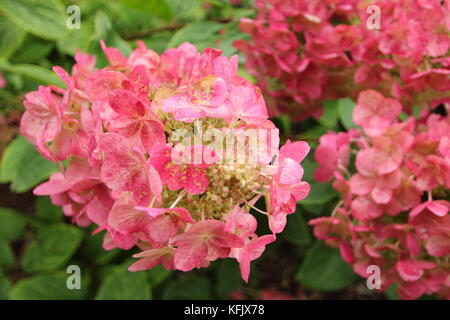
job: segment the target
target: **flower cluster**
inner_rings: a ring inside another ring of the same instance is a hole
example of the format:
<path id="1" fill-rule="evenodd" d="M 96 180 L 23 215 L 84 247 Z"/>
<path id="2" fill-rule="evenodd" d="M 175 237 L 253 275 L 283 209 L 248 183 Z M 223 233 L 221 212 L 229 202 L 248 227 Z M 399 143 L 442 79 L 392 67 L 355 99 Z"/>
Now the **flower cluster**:
<path id="1" fill-rule="evenodd" d="M 391 283 L 396 283 L 400 298 L 417 298 L 424 294 L 437 294 L 443 297 L 450 298 L 450 138 L 450 121 L 449 110 L 444 110 L 443 114 L 423 112 L 418 119 L 412 117 L 402 122 L 397 119 L 403 105 L 398 101 L 384 96 L 372 89 L 360 92 L 353 116 L 354 121 L 361 129 L 338 133 L 330 132 L 320 138 L 320 144 L 314 152 L 319 166 L 314 173 L 316 180 L 324 182 L 333 179 L 333 187 L 342 194 L 342 200 L 330 216 L 317 218 L 310 221 L 316 237 L 324 240 L 328 245 L 338 247 L 344 260 L 353 265 L 354 271 L 367 279 L 371 274 L 367 270 L 368 265 L 380 266 L 382 279 L 381 290 L 387 289 Z"/>
<path id="2" fill-rule="evenodd" d="M 53 203 L 62 207 L 65 214 L 80 226 L 97 225 L 96 233 L 105 230 L 104 249 L 118 247 L 127 250 L 137 245 L 142 251 L 134 256 L 139 259 L 130 267 L 131 271 L 146 270 L 160 263 L 167 269 L 188 271 L 194 268 L 205 267 L 218 258 L 233 257 L 240 263 L 242 277 L 247 281 L 250 270 L 250 262 L 258 258 L 286 224 L 286 216 L 295 211 L 296 202 L 307 196 L 310 186 L 302 180 L 303 169 L 300 164 L 310 148 L 305 142 L 288 142 L 279 150 L 279 132 L 268 118 L 267 110 L 259 88 L 237 75 L 237 55 L 230 58 L 222 56 L 220 51 L 208 48 L 200 54 L 192 44 L 185 43 L 160 55 L 145 47 L 142 41 L 127 59 L 117 49 L 108 47 L 102 42 L 102 48 L 111 65 L 101 69 L 95 69 L 95 57 L 77 52 L 71 75 L 58 66 L 53 68 L 66 85 L 66 89 L 49 86 L 27 94 L 24 103 L 26 110 L 21 121 L 21 132 L 43 156 L 59 165 L 60 170 L 33 191 L 37 195 L 50 195 Z M 266 214 L 272 234 L 256 235 L 257 221 L 251 211 Z M 265 198 L 266 211 L 255 208 L 255 203 Z"/>
<path id="3" fill-rule="evenodd" d="M 400 100 L 406 106 L 418 106 L 422 108 L 431 108 L 444 101 L 449 101 L 450 81 L 450 58 L 448 54 L 450 46 L 450 1 L 422 0 L 377 1 L 355 0 L 258 0 L 254 3 L 258 10 L 256 20 L 242 18 L 240 30 L 251 35 L 251 43 L 240 39 L 234 45 L 246 55 L 248 71 L 255 77 L 267 98 L 269 110 L 275 115 L 279 112 L 287 113 L 300 120 L 310 116 L 320 116 L 323 100 L 347 96 L 356 97 L 360 91 L 371 88 L 383 94 Z"/>

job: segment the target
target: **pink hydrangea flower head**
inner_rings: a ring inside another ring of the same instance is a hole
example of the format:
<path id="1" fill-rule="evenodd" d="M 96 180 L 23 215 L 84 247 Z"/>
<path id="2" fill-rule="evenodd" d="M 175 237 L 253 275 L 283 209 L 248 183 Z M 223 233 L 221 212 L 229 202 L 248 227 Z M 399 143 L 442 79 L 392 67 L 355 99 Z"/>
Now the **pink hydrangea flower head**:
<path id="1" fill-rule="evenodd" d="M 46 158 L 59 164 L 60 170 L 34 190 L 36 195 L 49 195 L 55 205 L 62 206 L 64 213 L 80 226 L 97 225 L 95 232 L 104 232 L 103 247 L 108 250 L 118 247 L 126 251 L 136 246 L 143 251 L 133 256 L 139 259 L 129 267 L 130 271 L 146 270 L 161 264 L 167 269 L 186 271 L 207 266 L 213 261 L 228 257 L 236 259 L 240 265 L 243 279 L 247 282 L 250 272 L 250 262 L 260 257 L 268 244 L 276 240 L 275 234 L 258 235 L 256 214 L 263 214 L 271 225 L 273 234 L 284 230 L 286 215 L 295 212 L 296 202 L 308 196 L 310 186 L 302 180 L 303 170 L 301 163 L 310 149 L 305 142 L 289 142 L 280 149 L 279 131 L 269 119 L 264 99 L 260 89 L 238 75 L 238 57 L 223 57 L 221 51 L 209 48 L 200 53 L 192 44 L 184 43 L 159 55 L 138 41 L 138 47 L 127 57 L 101 40 L 101 46 L 110 64 L 102 69 L 95 69 L 95 57 L 77 52 L 71 74 L 60 67 L 53 68 L 66 85 L 66 89 L 50 86 L 27 94 L 24 104 L 26 108 L 20 130 Z M 272 204 L 264 212 L 254 206 L 262 197 Z"/>
<path id="2" fill-rule="evenodd" d="M 335 165 L 337 151 L 336 142 L 338 134 L 328 133 L 321 138 L 315 155 L 319 164 L 317 178 L 334 176 L 333 187 L 343 196 L 331 216 L 317 218 L 310 221 L 316 237 L 325 241 L 327 245 L 339 248 L 343 258 L 362 277 L 368 277 L 367 266 L 378 265 L 383 273 L 381 291 L 387 290 L 391 284 L 396 283 L 399 296 L 403 299 L 416 299 L 425 294 L 435 294 L 448 299 L 449 283 L 444 280 L 450 276 L 447 260 L 450 254 L 450 204 L 448 178 L 448 168 L 450 161 L 446 149 L 441 147 L 446 144 L 449 116 L 425 112 L 417 119 L 411 117 L 402 122 L 396 119 L 399 109 L 399 102 L 387 101 L 381 94 L 370 91 L 362 91 L 353 117 L 361 127 L 361 135 L 355 136 L 353 145 L 345 141 L 345 153 L 356 153 L 354 164 L 350 159 L 343 165 Z M 381 104 L 391 108 L 380 113 L 376 106 Z M 320 159 L 327 155 L 334 156 L 332 161 Z"/>
<path id="3" fill-rule="evenodd" d="M 255 2 L 256 19 L 241 18 L 240 25 L 241 31 L 250 35 L 252 40 L 236 40 L 233 45 L 245 55 L 247 69 L 256 79 L 267 100 L 271 117 L 284 112 L 297 119 L 321 116 L 323 100 L 349 96 L 355 98 L 360 93 L 372 88 L 386 97 L 399 99 L 407 113 L 411 113 L 413 105 L 418 105 L 425 109 L 432 109 L 442 101 L 449 102 L 448 91 L 450 87 L 448 58 L 450 43 L 448 35 L 450 9 L 447 1 L 440 2 L 432 0 L 420 1 L 401 0 L 397 1 L 376 1 L 382 17 L 379 25 L 370 25 L 373 18 L 368 10 L 368 3 L 356 0 L 312 1 L 301 0 L 295 1 L 260 0 Z M 374 132 L 383 128 L 382 117 L 366 124 L 373 127 Z M 360 111 L 357 122 L 372 112 L 367 109 Z"/>

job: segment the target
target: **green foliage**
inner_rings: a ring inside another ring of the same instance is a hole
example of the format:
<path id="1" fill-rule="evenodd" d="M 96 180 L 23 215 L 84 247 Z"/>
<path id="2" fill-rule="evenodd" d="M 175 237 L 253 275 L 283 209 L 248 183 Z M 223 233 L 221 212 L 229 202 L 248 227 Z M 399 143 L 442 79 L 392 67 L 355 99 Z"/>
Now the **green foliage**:
<path id="1" fill-rule="evenodd" d="M 2 0 L 0 3 L 0 8 L 7 18 L 25 30 L 40 37 L 48 39 L 59 39 L 65 36 L 68 29 L 66 27 L 64 9 L 63 5 L 57 0 L 48 0 L 44 1 L 38 0 Z"/>
<path id="2" fill-rule="evenodd" d="M 217 269 L 215 291 L 218 296 L 223 299 L 228 299 L 231 292 L 241 289 L 243 282 L 242 278 L 241 278 L 239 266 L 237 262 L 230 259 L 226 259 L 219 262 L 219 265 Z"/>
<path id="3" fill-rule="evenodd" d="M 11 64 L 7 62 L 0 60 L 0 69 L 10 72 L 18 74 L 29 77 L 29 78 L 37 80 L 42 83 L 47 84 L 52 84 L 60 87 L 64 87 L 62 80 L 57 77 L 53 72 L 44 67 L 28 64 Z"/>
<path id="4" fill-rule="evenodd" d="M 17 239 L 23 235 L 25 228 L 25 222 L 19 214 L 13 210 L 6 208 L 0 208 L 0 240 L 9 241 L 13 241 Z"/>
<path id="5" fill-rule="evenodd" d="M 24 271 L 31 273 L 46 271 L 52 271 L 65 265 L 75 252 L 82 239 L 82 231 L 77 227 L 59 223 L 51 224 L 39 229 L 35 239 L 29 244 L 24 253 L 22 258 L 21 265 Z"/>
<path id="6" fill-rule="evenodd" d="M 288 216 L 287 221 L 286 227 L 282 234 L 283 238 L 289 242 L 295 245 L 301 246 L 305 246 L 309 245 L 311 241 L 311 237 L 307 223 L 301 211 L 301 207 L 299 205 L 295 213 Z"/>
<path id="7" fill-rule="evenodd" d="M 73 289 L 72 290 L 68 288 L 67 283 L 68 276 L 64 271 L 59 271 L 54 273 L 38 275 L 28 278 L 23 279 L 16 283 L 9 291 L 9 298 L 12 300 L 74 300 L 84 299 L 88 295 L 88 291 L 91 280 L 89 275 L 85 272 L 81 278 L 81 290 Z"/>
<path id="8" fill-rule="evenodd" d="M 36 197 L 34 213 L 0 207 L 0 299 L 202 299 L 229 298 L 230 292 L 243 291 L 256 298 L 260 289 L 279 285 L 265 282 L 265 276 L 258 265 L 265 265 L 286 246 L 293 247 L 294 255 L 289 257 L 293 270 L 299 266 L 296 278 L 299 286 L 319 291 L 341 290 L 353 284 L 356 278 L 349 266 L 343 262 L 337 249 L 332 249 L 313 239 L 307 219 L 329 214 L 337 201 L 337 193 L 330 184 L 319 184 L 312 178 L 315 169 L 314 150 L 320 137 L 329 130 L 335 131 L 358 127 L 351 121 L 355 102 L 348 98 L 324 101 L 324 112 L 319 119 L 297 122 L 285 115 L 273 120 L 281 130 L 282 143 L 287 139 L 307 141 L 313 149 L 303 163 L 305 180 L 311 184 L 311 193 L 307 198 L 299 202 L 295 213 L 288 216 L 287 226 L 276 242 L 269 245 L 264 255 L 252 264 L 251 283 L 245 284 L 240 275 L 239 265 L 235 260 L 227 259 L 212 263 L 209 269 L 184 273 L 165 270 L 161 265 L 148 271 L 132 273 L 127 271 L 130 261 L 130 251 L 115 249 L 108 251 L 103 249 L 104 231 L 98 232 L 96 225 L 83 229 L 69 224 L 70 218 L 64 217 L 62 209 L 53 205 L 48 197 Z M 149 48 L 159 53 L 188 41 L 201 50 L 208 47 L 220 48 L 227 57 L 238 54 L 239 64 L 238 74 L 256 85 L 256 80 L 245 68 L 243 56 L 233 47 L 233 41 L 250 38 L 239 30 L 239 18 L 253 17 L 255 13 L 247 4 L 253 2 L 248 0 L 237 6 L 232 6 L 228 0 L 79 0 L 75 2 L 62 0 L 0 0 L 0 70 L 7 81 L 7 87 L 0 91 L 0 111 L 22 110 L 23 95 L 41 85 L 52 85 L 64 87 L 64 83 L 50 69 L 57 64 L 67 70 L 71 69 L 77 49 L 96 56 L 97 67 L 104 67 L 108 63 L 99 43 L 102 38 L 109 47 L 116 47 L 125 55 L 129 55 L 138 40 L 143 40 Z M 8 183 L 12 191 L 19 193 L 28 192 L 57 170 L 57 166 L 43 158 L 23 136 L 18 135 L 7 147 L 0 162 L 0 183 Z M 66 268 L 72 264 L 81 266 L 82 290 L 68 290 Z M 71 4 L 79 5 L 81 9 L 81 29 L 66 28 L 66 7 Z M 259 233 L 268 233 L 267 218 L 257 213 Z M 292 276 L 282 281 L 297 282 Z M 278 265 L 273 265 L 274 273 L 279 272 Z"/>
<path id="9" fill-rule="evenodd" d="M 310 192 L 307 198 L 304 199 L 299 202 L 301 206 L 313 206 L 322 205 L 331 201 L 337 196 L 337 191 L 332 188 L 331 183 L 319 183 L 313 178 L 313 173 L 317 166 L 316 162 L 314 160 L 314 150 L 311 150 L 307 157 L 302 163 L 303 168 L 305 173 L 303 179 L 309 183 L 311 188 Z"/>
<path id="10" fill-rule="evenodd" d="M 145 280 L 147 280 L 144 272 L 129 272 L 127 269 L 128 265 L 123 265 L 114 268 L 107 276 L 102 283 L 96 296 L 96 300 L 148 300 L 152 298 L 152 294 L 150 282 Z"/>
<path id="11" fill-rule="evenodd" d="M 103 265 L 108 263 L 118 255 L 120 249 L 115 249 L 107 251 L 103 248 L 102 243 L 103 245 L 103 240 L 104 232 L 99 233 L 92 235 L 93 228 L 89 228 L 85 233 L 85 237 L 81 246 L 81 250 L 90 261 L 96 265 Z"/>
<path id="12" fill-rule="evenodd" d="M 217 22 L 207 21 L 200 21 L 189 24 L 177 31 L 167 45 L 167 48 L 171 48 L 179 46 L 182 43 L 187 41 L 195 44 L 198 50 L 202 50 L 208 47 L 214 46 L 215 34 L 222 28 L 222 24 Z"/>
<path id="13" fill-rule="evenodd" d="M 0 34 L 2 35 L 0 38 L 0 57 L 5 58 L 9 58 L 21 44 L 25 37 L 25 31 L 21 29 L 1 15 L 0 17 Z"/>
<path id="14" fill-rule="evenodd" d="M 328 129 L 334 129 L 337 125 L 339 116 L 338 107 L 340 100 L 328 100 L 323 102 L 323 112 L 322 116 L 318 119 L 318 122 L 324 127 Z"/>
<path id="15" fill-rule="evenodd" d="M 385 294 L 387 299 L 392 300 L 397 300 L 399 299 L 396 292 L 397 289 L 395 284 L 394 284 L 389 287 Z"/>
<path id="16" fill-rule="evenodd" d="M 167 270 L 161 265 L 159 265 L 147 271 L 148 278 L 153 287 L 157 287 L 160 284 L 171 275 L 173 271 L 171 270 Z"/>
<path id="17" fill-rule="evenodd" d="M 356 105 L 354 101 L 349 98 L 342 98 L 340 99 L 339 99 L 337 104 L 338 108 L 339 118 L 341 122 L 345 129 L 356 128 L 358 127 L 353 123 L 352 117 L 353 109 L 354 109 Z"/>
<path id="18" fill-rule="evenodd" d="M 206 277 L 193 274 L 181 274 L 178 279 L 175 279 L 168 284 L 164 289 L 162 296 L 163 299 L 172 300 L 206 300 L 213 299 L 211 282 Z"/>
<path id="19" fill-rule="evenodd" d="M 37 197 L 36 200 L 36 217 L 40 220 L 44 222 L 56 222 L 60 221 L 63 215 L 61 207 L 54 206 L 51 202 L 50 198 L 48 197 Z"/>
<path id="20" fill-rule="evenodd" d="M 14 262 L 14 254 L 11 247 L 8 242 L 1 240 L 0 241 L 0 268 L 7 268 L 11 266 Z"/>
<path id="21" fill-rule="evenodd" d="M 320 290 L 329 291 L 340 290 L 352 284 L 356 281 L 357 277 L 349 265 L 344 262 L 341 257 L 338 249 L 333 248 L 326 246 L 323 242 L 318 240 L 308 251 L 306 256 L 296 276 L 297 280 L 306 288 Z"/>
<path id="22" fill-rule="evenodd" d="M 0 164 L 0 182 L 7 183 L 11 183 L 11 189 L 17 192 L 25 192 L 48 178 L 52 172 L 57 171 L 57 166 L 53 163 L 40 156 L 33 145 L 26 140 L 23 136 L 17 136 L 6 149 Z"/>
<path id="23" fill-rule="evenodd" d="M 8 298 L 8 294 L 9 290 L 11 287 L 11 283 L 7 276 L 5 275 L 0 271 L 0 300 L 7 300 Z"/>

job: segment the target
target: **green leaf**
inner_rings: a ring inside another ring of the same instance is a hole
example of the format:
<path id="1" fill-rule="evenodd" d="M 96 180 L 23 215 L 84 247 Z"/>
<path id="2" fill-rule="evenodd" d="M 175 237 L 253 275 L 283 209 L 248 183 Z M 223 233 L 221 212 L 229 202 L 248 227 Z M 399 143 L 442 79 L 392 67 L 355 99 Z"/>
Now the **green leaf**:
<path id="1" fill-rule="evenodd" d="M 233 45 L 234 42 L 238 40 L 249 40 L 250 36 L 240 31 L 239 26 L 237 21 L 232 23 L 227 24 L 223 24 L 221 29 L 223 30 L 215 42 L 213 46 L 223 51 L 223 55 L 230 57 L 233 55 L 238 53 L 237 49 Z"/>
<path id="2" fill-rule="evenodd" d="M 408 119 L 408 115 L 404 112 L 400 112 L 398 116 L 399 120 L 402 121 L 406 121 Z"/>
<path id="3" fill-rule="evenodd" d="M 216 282 L 215 289 L 216 293 L 223 299 L 229 299 L 229 293 L 230 293 L 239 289 L 243 286 L 244 283 L 241 277 L 238 263 L 233 259 L 224 259 L 219 262 L 219 266 L 217 270 Z"/>
<path id="4" fill-rule="evenodd" d="M 193 0 L 189 1 L 183 0 L 165 0 L 171 6 L 173 14 L 174 14 L 177 21 L 195 21 L 199 20 L 204 19 L 207 13 L 203 6 L 203 0 Z"/>
<path id="5" fill-rule="evenodd" d="M 322 116 L 318 119 L 318 122 L 323 126 L 329 129 L 332 129 L 336 127 L 338 120 L 338 101 L 340 100 L 325 100 L 327 101 L 323 101 L 323 112 Z"/>
<path id="6" fill-rule="evenodd" d="M 22 268 L 28 273 L 33 273 L 38 272 L 55 270 L 65 265 L 76 251 L 82 239 L 83 232 L 77 227 L 59 223 L 57 224 L 53 224 L 39 229 L 36 238 L 29 245 L 24 252 L 21 263 Z"/>
<path id="7" fill-rule="evenodd" d="M 25 37 L 26 33 L 8 20 L 4 16 L 0 16 L 0 34 L 2 35 L 0 38 L 0 57 L 9 58 L 20 46 Z"/>
<path id="8" fill-rule="evenodd" d="M 357 276 L 349 265 L 342 260 L 338 249 L 326 246 L 323 242 L 318 240 L 308 251 L 306 256 L 295 278 L 306 288 L 315 290 L 332 291 L 339 290 L 347 287 L 353 284 L 356 280 Z"/>
<path id="9" fill-rule="evenodd" d="M 74 300 L 85 299 L 89 292 L 89 288 L 91 280 L 90 275 L 82 270 L 81 273 L 81 289 L 69 289 L 67 285 L 67 281 L 70 275 L 63 271 L 59 271 L 48 275 L 38 275 L 28 278 L 23 279 L 18 282 L 10 289 L 9 296 L 10 300 Z"/>
<path id="10" fill-rule="evenodd" d="M 207 300 L 213 298 L 211 290 L 211 284 L 208 278 L 193 274 L 183 274 L 176 280 L 170 283 L 165 287 L 162 295 L 162 299 L 167 300 Z"/>
<path id="11" fill-rule="evenodd" d="M 85 238 L 83 243 L 81 247 L 82 252 L 89 257 L 90 260 L 97 265 L 103 265 L 111 261 L 120 251 L 119 249 L 115 249 L 107 251 L 102 246 L 103 242 L 104 232 L 101 232 L 91 236 L 93 230 L 89 229 L 88 234 Z"/>
<path id="12" fill-rule="evenodd" d="M 15 257 L 11 247 L 8 242 L 1 240 L 0 243 L 0 267 L 3 268 L 7 268 L 14 264 Z"/>
<path id="13" fill-rule="evenodd" d="M 145 272 L 131 272 L 127 270 L 127 266 L 120 266 L 114 268 L 112 272 L 106 276 L 100 287 L 95 299 L 98 300 L 147 300 L 152 299 L 152 288 L 146 276 Z"/>
<path id="14" fill-rule="evenodd" d="M 181 44 L 185 42 L 189 42 L 196 46 L 199 52 L 208 47 L 214 47 L 215 41 L 217 37 L 216 33 L 223 28 L 223 24 L 215 22 L 209 21 L 202 21 L 200 22 L 195 22 L 187 25 L 181 29 L 177 31 L 167 45 L 167 48 L 172 48 L 177 47 Z"/>
<path id="15" fill-rule="evenodd" d="M 412 113 L 415 119 L 419 119 L 420 115 L 421 109 L 420 105 L 414 105 L 412 109 Z"/>
<path id="16" fill-rule="evenodd" d="M 10 58 L 11 64 L 31 64 L 35 63 L 39 64 L 42 59 L 47 57 L 54 47 L 54 42 L 47 40 L 39 38 L 30 34 L 28 34 L 20 47 L 12 57 Z"/>
<path id="17" fill-rule="evenodd" d="M 246 79 L 252 83 L 254 84 L 256 83 L 256 79 L 251 75 L 248 72 L 245 68 L 241 67 L 239 67 L 237 72 L 237 76 L 238 75 Z"/>
<path id="18" fill-rule="evenodd" d="M 342 98 L 338 100 L 338 104 L 339 118 L 342 124 L 347 130 L 351 128 L 357 128 L 357 125 L 354 124 L 352 118 L 353 111 L 356 105 L 354 101 L 349 98 Z"/>
<path id="19" fill-rule="evenodd" d="M 49 197 L 47 197 L 41 196 L 36 198 L 36 216 L 39 220 L 47 222 L 58 222 L 62 220 L 63 214 L 61 207 L 53 205 Z"/>
<path id="20" fill-rule="evenodd" d="M 25 230 L 25 222 L 19 214 L 13 210 L 8 208 L 0 208 L 0 240 L 9 241 L 13 241 L 17 239 L 22 236 Z"/>
<path id="21" fill-rule="evenodd" d="M 399 300 L 399 298 L 397 294 L 397 288 L 396 284 L 392 284 L 388 289 L 387 291 L 386 289 L 385 295 L 388 300 Z"/>
<path id="22" fill-rule="evenodd" d="M 44 1 L 40 0 L 2 0 L 0 3 L 0 9 L 5 15 L 10 20 L 25 30 L 40 37 L 48 39 L 58 39 L 64 37 L 68 29 L 66 25 L 64 9 L 61 3 L 57 0 L 48 0 Z"/>
<path id="23" fill-rule="evenodd" d="M 304 199 L 298 202 L 302 205 L 308 206 L 313 205 L 320 205 L 328 202 L 334 198 L 338 195 L 337 190 L 333 189 L 331 183 L 318 183 L 314 178 L 313 174 L 317 166 L 317 164 L 314 159 L 314 150 L 311 150 L 307 157 L 302 163 L 304 169 L 304 173 L 303 180 L 307 181 L 310 185 L 311 189 L 309 195 Z"/>
<path id="24" fill-rule="evenodd" d="M 166 270 L 162 265 L 158 265 L 153 268 L 147 271 L 147 274 L 150 281 L 153 287 L 155 287 L 162 283 L 162 282 L 170 276 L 173 272 L 172 270 Z"/>
<path id="25" fill-rule="evenodd" d="M 100 45 L 99 40 L 103 39 L 108 47 L 115 47 L 120 51 L 126 56 L 130 54 L 132 50 L 131 46 L 118 35 L 114 30 L 111 21 L 108 16 L 103 13 L 104 12 L 99 11 L 95 17 L 94 25 L 95 32 L 92 36 L 88 52 L 96 56 L 97 60 L 97 66 L 102 67 L 107 66 L 108 62 L 106 58 Z"/>
<path id="26" fill-rule="evenodd" d="M 307 224 L 302 214 L 299 206 L 298 205 L 296 212 L 287 216 L 287 222 L 286 227 L 282 234 L 282 235 L 287 241 L 300 246 L 304 246 L 308 245 L 311 241 L 311 237 L 309 229 Z"/>
<path id="27" fill-rule="evenodd" d="M 11 189 L 16 192 L 24 192 L 32 188 L 49 177 L 51 173 L 58 171 L 57 165 L 45 159 L 36 151 L 34 146 L 26 140 L 23 136 L 20 135 L 14 139 L 5 150 L 0 166 L 0 182 L 6 183 L 11 181 Z"/>
<path id="28" fill-rule="evenodd" d="M 57 41 L 57 47 L 60 52 L 74 56 L 76 52 L 76 49 L 80 49 L 83 53 L 87 51 L 92 40 L 92 35 L 94 32 L 94 27 L 92 21 L 87 21 L 82 23 L 82 28 L 70 30 L 70 31 L 66 37 L 62 38 Z"/>
<path id="29" fill-rule="evenodd" d="M 278 117 L 278 121 L 280 122 L 280 129 L 281 129 L 283 133 L 288 134 L 292 131 L 291 130 L 292 124 L 290 119 L 289 116 L 285 115 L 280 115 L 282 116 Z"/>
<path id="30" fill-rule="evenodd" d="M 147 37 L 143 40 L 147 47 L 153 50 L 159 54 L 163 54 L 166 49 L 166 46 L 172 37 L 173 33 L 170 31 L 161 31 L 163 32 L 158 32 L 151 35 L 151 36 Z"/>
<path id="31" fill-rule="evenodd" d="M 332 187 L 331 183 L 326 183 L 310 182 L 311 189 L 309 195 L 304 199 L 299 202 L 303 205 L 313 205 L 322 204 L 330 201 L 335 198 L 338 194 L 336 190 Z"/>
<path id="32" fill-rule="evenodd" d="M 9 290 L 11 287 L 11 283 L 9 279 L 0 271 L 0 300 L 7 300 L 8 298 L 8 294 Z"/>
<path id="33" fill-rule="evenodd" d="M 10 72 L 20 74 L 39 81 L 39 82 L 47 84 L 52 84 L 59 87 L 65 87 L 64 82 L 52 71 L 40 66 L 28 64 L 11 64 L 5 61 L 0 60 L 0 69 Z"/>
<path id="34" fill-rule="evenodd" d="M 123 5 L 132 9 L 138 10 L 141 12 L 146 12 L 168 21 L 172 19 L 172 10 L 165 0 L 148 0 L 144 1 L 140 0 L 119 0 Z"/>
<path id="35" fill-rule="evenodd" d="M 94 25 L 95 30 L 95 34 L 93 34 L 92 38 L 99 40 L 105 38 L 109 32 L 111 32 L 113 28 L 112 25 L 111 21 L 108 16 L 101 11 L 98 11 L 96 15 L 94 21 L 95 27 Z"/>

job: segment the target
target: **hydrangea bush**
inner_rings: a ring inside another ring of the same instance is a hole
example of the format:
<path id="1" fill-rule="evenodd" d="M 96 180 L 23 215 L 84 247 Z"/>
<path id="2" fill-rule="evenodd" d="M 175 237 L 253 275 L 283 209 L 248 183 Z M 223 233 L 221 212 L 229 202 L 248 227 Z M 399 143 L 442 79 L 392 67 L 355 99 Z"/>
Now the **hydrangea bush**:
<path id="1" fill-rule="evenodd" d="M 426 294 L 435 294 L 450 300 L 450 200 L 450 118 L 447 111 L 446 115 L 425 112 L 417 119 L 412 117 L 400 122 L 397 117 L 402 109 L 401 103 L 394 99 L 384 97 L 376 91 L 367 90 L 360 93 L 353 115 L 354 122 L 362 128 L 338 133 L 330 132 L 321 137 L 314 154 L 319 165 L 314 174 L 317 180 L 323 182 L 333 180 L 333 187 L 341 193 L 342 199 L 329 217 L 322 217 L 311 220 L 315 236 L 324 240 L 328 245 L 338 247 L 344 260 L 352 265 L 355 272 L 365 278 L 370 276 L 366 269 L 372 264 L 381 267 L 381 290 L 385 290 L 394 283 L 401 298 L 414 299 Z"/>
<path id="2" fill-rule="evenodd" d="M 50 0 L 37 4 L 30 0 L 0 1 L 0 88 L 0 155 L 0 211 L 0 299 L 9 299 L 375 299 L 449 299 L 449 163 L 449 40 L 449 0 L 428 0 L 245 0 L 227 1 L 145 0 L 127 1 L 79 0 L 81 30 L 76 28 L 76 18 L 63 8 L 71 1 Z M 82 290 L 70 290 L 67 279 L 79 266 Z M 381 290 L 370 290 L 378 287 L 377 275 L 381 276 Z"/>
<path id="3" fill-rule="evenodd" d="M 426 109 L 448 101 L 450 65 L 448 52 L 450 47 L 450 2 L 431 0 L 420 1 L 410 0 L 391 1 L 341 0 L 256 0 L 255 5 L 258 11 L 256 19 L 241 18 L 241 30 L 251 35 L 252 41 L 238 40 L 234 45 L 245 54 L 249 71 L 257 80 L 267 98 L 272 115 L 284 113 L 301 120 L 311 116 L 320 117 L 323 100 L 347 96 L 354 97 L 362 90 L 372 88 L 383 94 L 400 100 L 409 112 L 415 106 Z M 367 10 L 376 6 L 379 11 Z"/>
<path id="4" fill-rule="evenodd" d="M 306 197 L 310 186 L 302 180 L 303 170 L 300 164 L 310 149 L 306 142 L 288 142 L 279 150 L 279 132 L 268 118 L 267 109 L 259 88 L 237 75 L 237 55 L 227 59 L 219 50 L 207 48 L 200 54 L 192 44 L 185 43 L 160 55 L 140 43 L 127 59 L 117 48 L 108 48 L 103 41 L 101 46 L 111 65 L 101 69 L 95 69 L 95 57 L 78 52 L 70 75 L 60 67 L 53 68 L 66 85 L 65 90 L 54 86 L 42 87 L 26 95 L 24 103 L 26 109 L 21 122 L 21 132 L 43 156 L 59 165 L 60 171 L 33 190 L 36 195 L 49 195 L 55 205 L 62 206 L 64 213 L 80 226 L 97 225 L 96 233 L 106 229 L 103 247 L 107 250 L 117 247 L 128 250 L 136 245 L 143 251 L 134 256 L 140 259 L 129 267 L 131 271 L 147 270 L 161 263 L 165 268 L 187 271 L 208 265 L 219 258 L 233 257 L 239 262 L 243 279 L 248 280 L 251 261 L 261 256 L 267 244 L 276 240 L 276 234 L 284 229 L 287 215 L 295 212 L 296 202 Z M 257 221 L 252 212 L 267 216 L 271 234 L 256 235 Z M 260 199 L 265 199 L 265 210 L 257 209 L 254 204 Z M 200 135 L 209 135 L 209 144 L 205 144 Z"/>

